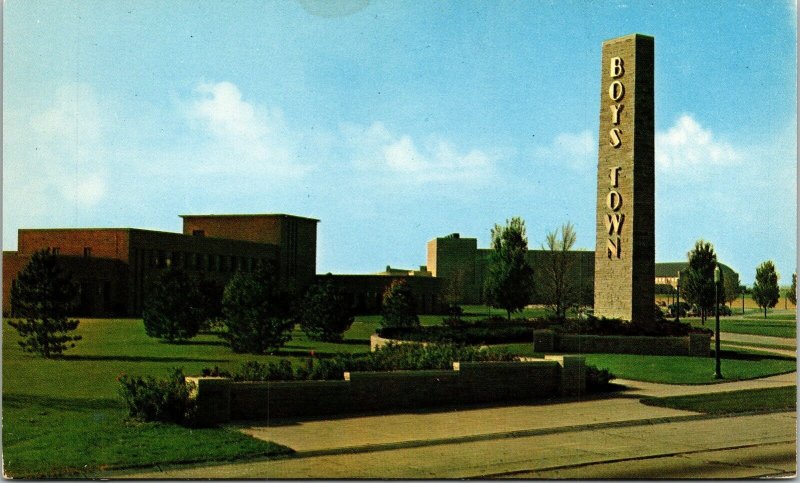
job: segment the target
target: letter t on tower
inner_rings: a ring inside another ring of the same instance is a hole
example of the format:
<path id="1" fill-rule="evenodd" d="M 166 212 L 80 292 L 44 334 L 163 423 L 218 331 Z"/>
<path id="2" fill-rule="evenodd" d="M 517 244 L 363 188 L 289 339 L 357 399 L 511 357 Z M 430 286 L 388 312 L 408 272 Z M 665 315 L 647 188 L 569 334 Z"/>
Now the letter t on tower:
<path id="1" fill-rule="evenodd" d="M 655 263 L 654 257 L 654 40 L 650 36 L 634 34 L 603 42 L 597 188 L 597 201 L 594 300 L 594 315 L 627 320 L 650 321 L 654 314 Z"/>

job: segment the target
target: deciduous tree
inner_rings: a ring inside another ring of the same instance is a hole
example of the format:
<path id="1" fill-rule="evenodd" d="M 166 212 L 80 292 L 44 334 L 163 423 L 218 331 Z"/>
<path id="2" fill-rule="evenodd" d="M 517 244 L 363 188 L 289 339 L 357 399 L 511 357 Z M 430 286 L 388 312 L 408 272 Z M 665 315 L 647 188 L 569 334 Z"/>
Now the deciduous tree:
<path id="1" fill-rule="evenodd" d="M 701 320 L 704 325 L 708 313 L 712 313 L 715 301 L 714 270 L 717 264 L 717 258 L 712 244 L 698 239 L 693 250 L 688 253 L 689 265 L 681 282 L 682 295 L 687 302 L 697 305 L 701 312 Z"/>
<path id="2" fill-rule="evenodd" d="M 764 317 L 767 318 L 767 309 L 775 306 L 779 299 L 778 275 L 772 261 L 768 260 L 759 265 L 756 270 L 755 280 L 751 292 L 753 300 L 764 310 Z"/>
<path id="3" fill-rule="evenodd" d="M 563 319 L 566 315 L 567 309 L 578 302 L 580 298 L 580 288 L 570 276 L 576 259 L 569 253 L 573 247 L 576 240 L 576 235 L 573 225 L 567 221 L 560 229 L 560 237 L 558 229 L 546 235 L 546 241 L 542 248 L 548 251 L 548 255 L 540 268 L 542 276 L 538 282 L 537 289 L 545 304 L 555 313 L 556 317 Z"/>
<path id="4" fill-rule="evenodd" d="M 741 292 L 740 280 L 738 274 L 732 271 L 728 271 L 723 278 L 724 294 L 725 302 L 732 306 L 733 302 L 737 300 Z"/>
<path id="5" fill-rule="evenodd" d="M 19 343 L 24 351 L 36 353 L 48 358 L 62 354 L 67 348 L 75 346 L 75 342 L 81 339 L 81 335 L 73 335 L 79 324 L 79 320 L 71 320 L 67 317 L 77 304 L 78 288 L 73 281 L 70 273 L 61 267 L 57 257 L 47 249 L 34 253 L 26 267 L 20 273 L 10 288 L 10 299 L 12 315 L 22 320 L 10 320 L 9 324 L 17 331 L 22 339 Z"/>
<path id="6" fill-rule="evenodd" d="M 506 226 L 495 225 L 492 231 L 492 250 L 489 260 L 488 271 L 485 282 L 484 290 L 487 301 L 491 306 L 506 309 L 509 321 L 513 312 L 521 311 L 530 301 L 533 290 L 533 271 L 527 261 L 528 244 L 524 222 L 519 216 L 506 221 Z"/>

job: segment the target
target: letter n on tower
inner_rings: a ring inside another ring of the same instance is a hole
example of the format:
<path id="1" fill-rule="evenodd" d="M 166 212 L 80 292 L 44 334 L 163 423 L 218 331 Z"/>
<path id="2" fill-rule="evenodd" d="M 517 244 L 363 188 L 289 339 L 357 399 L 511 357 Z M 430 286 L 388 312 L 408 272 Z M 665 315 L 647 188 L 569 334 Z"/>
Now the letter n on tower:
<path id="1" fill-rule="evenodd" d="M 654 38 L 639 34 L 633 34 L 603 42 L 600 99 L 600 110 L 596 214 L 596 236 L 594 298 L 594 312 L 596 316 L 646 321 L 652 320 L 654 313 L 655 264 L 654 209 Z"/>

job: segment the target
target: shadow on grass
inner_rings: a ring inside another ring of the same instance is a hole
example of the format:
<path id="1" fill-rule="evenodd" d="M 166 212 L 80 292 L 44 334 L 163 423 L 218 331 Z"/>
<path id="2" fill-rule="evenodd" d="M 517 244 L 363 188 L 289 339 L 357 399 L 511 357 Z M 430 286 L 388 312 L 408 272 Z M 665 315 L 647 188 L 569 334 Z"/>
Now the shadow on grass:
<path id="1" fill-rule="evenodd" d="M 161 343 L 179 346 L 228 346 L 229 344 L 225 341 L 220 340 L 216 341 L 187 340 L 185 341 L 173 341 L 175 342 L 160 341 Z"/>
<path id="2" fill-rule="evenodd" d="M 769 360 L 793 360 L 793 357 L 779 355 L 777 354 L 753 353 L 748 353 L 732 350 L 721 349 L 720 352 L 721 359 L 754 361 Z M 713 349 L 711 351 L 711 358 L 715 358 L 715 353 Z"/>
<path id="3" fill-rule="evenodd" d="M 21 394 L 12 394 L 4 393 L 2 399 L 3 409 L 44 409 L 77 411 L 92 410 L 115 409 L 125 408 L 124 402 L 120 399 L 102 398 L 60 398 L 48 396 L 41 396 Z"/>
<path id="4" fill-rule="evenodd" d="M 72 361 L 109 361 L 132 362 L 191 362 L 214 363 L 223 363 L 230 361 L 227 359 L 206 359 L 186 357 L 167 357 L 145 356 L 103 355 L 63 355 L 58 359 Z"/>

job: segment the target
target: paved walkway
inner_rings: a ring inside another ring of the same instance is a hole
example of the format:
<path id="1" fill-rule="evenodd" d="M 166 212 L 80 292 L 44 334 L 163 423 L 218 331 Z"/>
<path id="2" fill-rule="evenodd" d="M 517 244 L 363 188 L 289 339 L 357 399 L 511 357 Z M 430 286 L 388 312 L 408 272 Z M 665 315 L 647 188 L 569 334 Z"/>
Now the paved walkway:
<path id="1" fill-rule="evenodd" d="M 720 331 L 720 341 L 726 341 L 765 345 L 771 345 L 791 347 L 797 348 L 797 340 L 793 338 L 786 338 L 746 334 L 742 334 Z M 712 338 L 712 345 L 713 343 L 713 336 Z"/>
<path id="2" fill-rule="evenodd" d="M 162 471 L 111 476 L 138 478 L 444 478 L 491 477 L 546 478 L 550 477 L 587 478 L 602 475 L 656 476 L 657 460 L 676 469 L 672 477 L 686 477 L 677 468 L 695 468 L 697 474 L 731 478 L 794 473 L 796 413 L 783 413 L 729 417 L 713 417 L 691 412 L 648 406 L 638 403 L 639 397 L 690 394 L 793 385 L 798 374 L 794 373 L 755 380 L 708 385 L 681 386 L 618 380 L 630 388 L 619 397 L 550 404 L 471 408 L 445 411 L 351 417 L 325 420 L 274 420 L 270 426 L 244 426 L 239 429 L 256 437 L 287 445 L 298 451 L 294 458 L 188 468 L 166 468 Z M 747 447 L 757 460 L 749 464 L 739 464 Z M 710 473 L 701 473 L 698 462 L 709 459 L 716 462 L 706 468 Z"/>
<path id="3" fill-rule="evenodd" d="M 795 413 L 770 414 L 643 424 L 619 427 L 586 428 L 565 432 L 466 442 L 442 443 L 430 446 L 353 453 L 349 452 L 303 457 L 188 468 L 166 468 L 162 471 L 112 476 L 127 478 L 194 478 L 274 479 L 315 478 L 345 479 L 350 478 L 492 478 L 503 477 L 522 478 L 563 477 L 584 479 L 599 477 L 692 477 L 709 475 L 719 478 L 755 477 L 795 473 Z M 653 465 L 660 459 L 671 459 L 670 466 Z"/>

